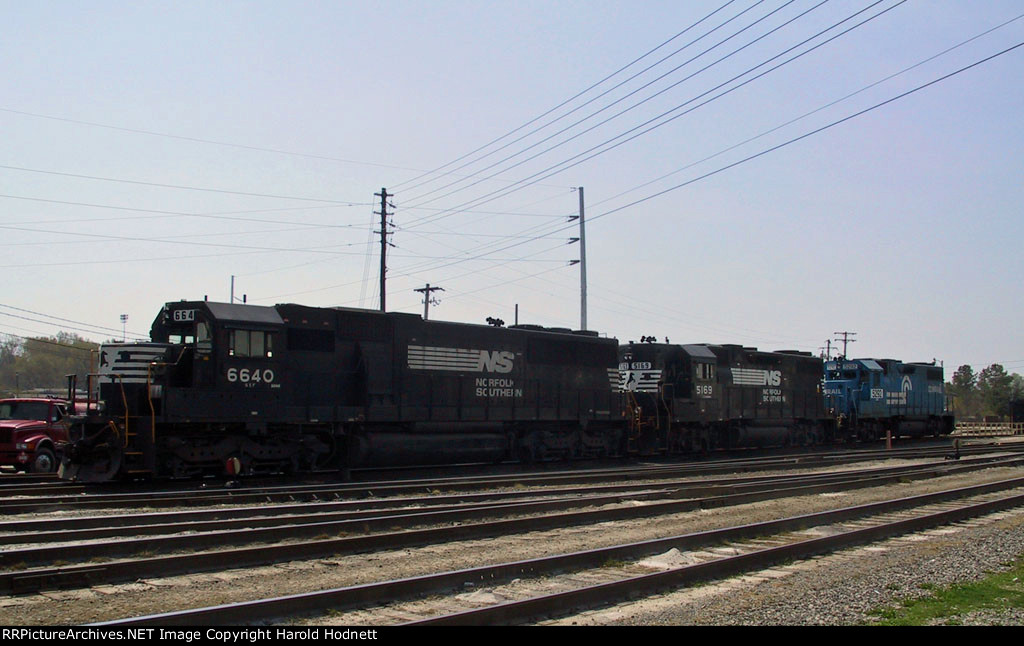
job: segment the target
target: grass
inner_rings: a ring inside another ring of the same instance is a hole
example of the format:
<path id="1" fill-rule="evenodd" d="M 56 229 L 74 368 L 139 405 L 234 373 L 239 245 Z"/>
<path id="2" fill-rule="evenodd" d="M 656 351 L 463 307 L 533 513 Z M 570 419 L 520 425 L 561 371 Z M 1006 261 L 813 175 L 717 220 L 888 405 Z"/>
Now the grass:
<path id="1" fill-rule="evenodd" d="M 924 584 L 919 587 L 931 593 L 926 597 L 903 600 L 899 607 L 875 610 L 871 614 L 877 617 L 876 625 L 923 625 L 934 623 L 949 625 L 961 625 L 963 616 L 976 611 L 1001 611 L 1008 608 L 1024 608 L 1024 556 L 1011 563 L 1008 571 L 992 574 L 979 581 L 942 587 Z"/>
<path id="2" fill-rule="evenodd" d="M 611 558 L 609 558 L 601 564 L 600 568 L 620 568 L 625 567 L 627 563 L 622 560 Z"/>

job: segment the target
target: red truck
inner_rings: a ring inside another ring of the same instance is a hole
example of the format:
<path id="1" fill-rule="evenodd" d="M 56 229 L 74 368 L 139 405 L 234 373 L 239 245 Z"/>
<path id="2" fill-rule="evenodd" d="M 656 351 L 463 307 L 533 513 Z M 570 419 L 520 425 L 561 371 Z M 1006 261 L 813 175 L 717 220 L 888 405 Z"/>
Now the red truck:
<path id="1" fill-rule="evenodd" d="M 46 398 L 9 398 L 0 400 L 0 465 L 12 465 L 19 470 L 37 473 L 47 473 L 56 471 L 59 465 L 59 458 L 63 445 L 68 441 L 68 427 L 67 416 L 70 408 L 65 400 Z"/>

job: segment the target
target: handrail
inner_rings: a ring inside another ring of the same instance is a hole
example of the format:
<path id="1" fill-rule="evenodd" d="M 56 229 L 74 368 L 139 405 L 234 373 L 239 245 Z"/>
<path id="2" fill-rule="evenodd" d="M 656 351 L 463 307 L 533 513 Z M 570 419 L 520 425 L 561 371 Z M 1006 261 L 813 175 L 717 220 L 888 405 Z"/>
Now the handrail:
<path id="1" fill-rule="evenodd" d="M 955 425 L 955 429 L 954 433 L 958 435 L 1011 435 L 1024 435 L 1024 423 L 1020 422 L 976 422 L 958 421 Z"/>

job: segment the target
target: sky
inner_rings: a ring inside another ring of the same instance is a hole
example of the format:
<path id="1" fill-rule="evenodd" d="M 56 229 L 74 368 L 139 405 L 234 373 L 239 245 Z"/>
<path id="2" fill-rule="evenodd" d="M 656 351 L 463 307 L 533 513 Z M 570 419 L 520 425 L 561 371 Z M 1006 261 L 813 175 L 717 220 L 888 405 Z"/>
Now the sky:
<path id="1" fill-rule="evenodd" d="M 580 257 L 577 186 L 585 189 L 588 328 L 627 342 L 648 334 L 680 343 L 737 343 L 766 350 L 795 349 L 816 353 L 842 331 L 856 333 L 848 355 L 944 362 L 948 379 L 961 364 L 1024 372 L 1021 241 L 1024 237 L 1024 46 L 1024 5 L 1011 1 L 880 0 L 542 1 L 69 2 L 0 0 L 0 334 L 27 337 L 69 331 L 92 340 L 145 337 L 163 303 L 180 299 L 230 301 L 233 276 L 236 297 L 261 306 L 291 301 L 315 306 L 379 307 L 380 191 L 389 193 L 387 310 L 423 313 L 422 286 L 439 286 L 429 318 L 482 324 L 489 317 L 543 325 L 580 329 Z"/>

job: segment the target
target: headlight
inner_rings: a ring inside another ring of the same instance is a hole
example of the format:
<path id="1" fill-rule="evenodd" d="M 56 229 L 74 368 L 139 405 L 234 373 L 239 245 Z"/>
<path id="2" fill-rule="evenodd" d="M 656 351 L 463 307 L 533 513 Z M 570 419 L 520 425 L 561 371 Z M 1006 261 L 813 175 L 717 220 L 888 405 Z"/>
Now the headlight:
<path id="1" fill-rule="evenodd" d="M 29 449 L 29 444 L 23 443 L 16 443 L 14 447 L 18 450 L 25 450 Z"/>

